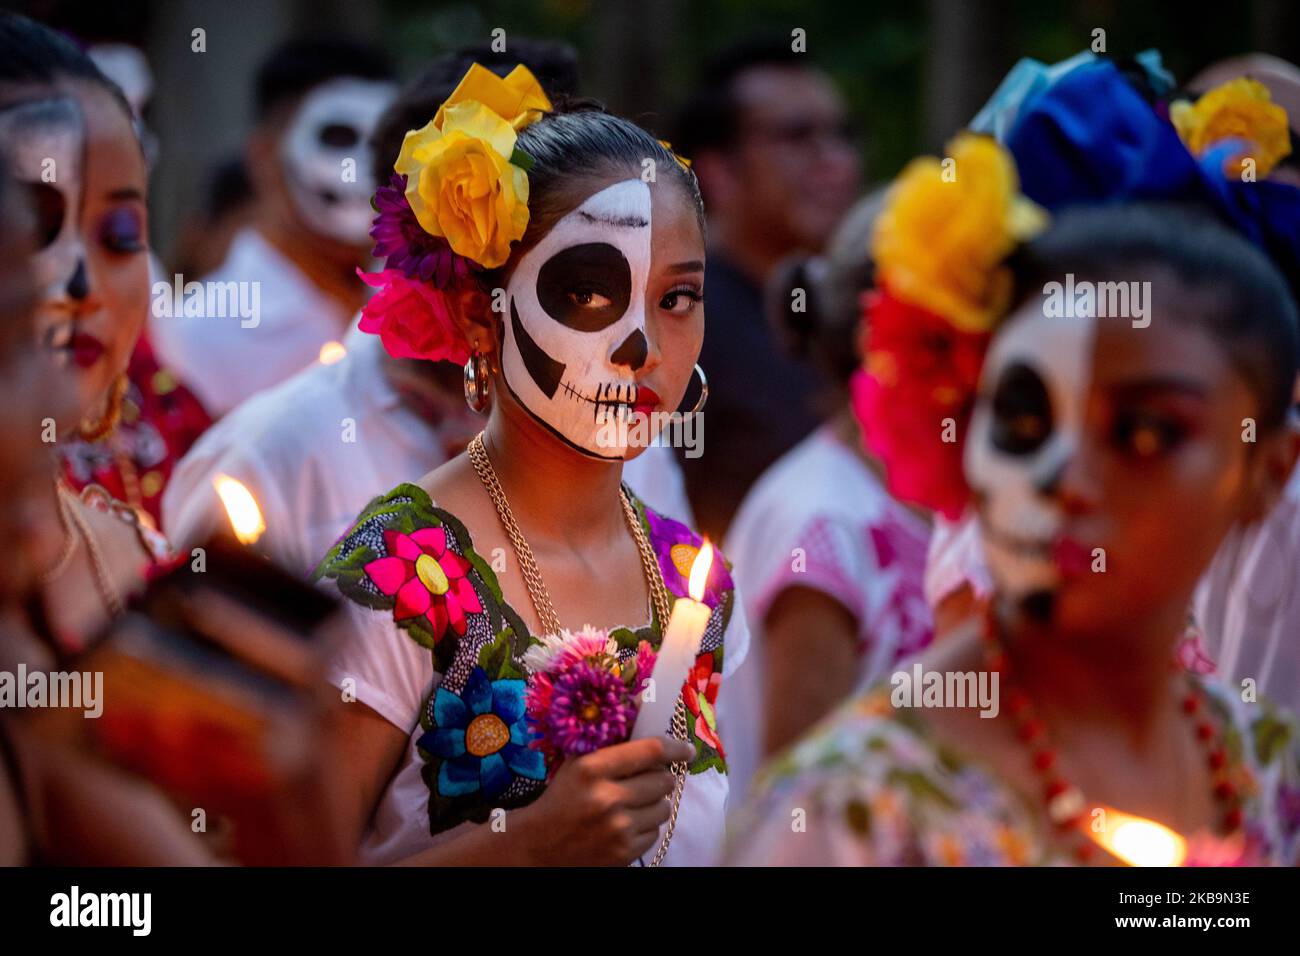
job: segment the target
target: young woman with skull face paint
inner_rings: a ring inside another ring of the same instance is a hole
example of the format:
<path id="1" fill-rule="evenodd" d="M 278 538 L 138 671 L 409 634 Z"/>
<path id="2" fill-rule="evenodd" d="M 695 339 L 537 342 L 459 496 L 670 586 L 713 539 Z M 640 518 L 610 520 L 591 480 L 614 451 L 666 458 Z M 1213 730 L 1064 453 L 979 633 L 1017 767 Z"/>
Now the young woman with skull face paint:
<path id="1" fill-rule="evenodd" d="M 341 340 L 365 297 L 354 272 L 369 263 L 371 169 L 365 143 L 396 90 L 386 58 L 362 43 L 342 38 L 294 39 L 274 49 L 257 69 L 254 120 L 243 155 L 253 196 L 249 219 L 232 237 L 223 261 L 203 279 L 212 284 L 235 282 L 253 298 L 241 302 L 236 317 L 227 306 L 214 316 L 205 309 L 161 309 L 150 319 L 150 337 L 162 362 L 192 388 L 208 411 L 218 419 L 255 394 L 275 386 L 316 361 L 324 345 Z"/>
<path id="2" fill-rule="evenodd" d="M 34 327 L 41 294 L 28 263 L 36 247 L 37 217 L 25 201 L 23 186 L 0 167 L 0 398 L 6 410 L 6 440 L 0 444 L 0 544 L 7 558 L 7 569 L 0 587 L 0 670 L 13 673 L 20 663 L 32 671 L 53 668 L 57 649 L 46 646 L 31 626 L 31 597 L 62 536 L 58 511 L 50 492 L 50 463 L 40 437 L 45 416 L 75 413 L 74 382 L 56 372 L 48 350 L 37 342 Z M 173 805 L 159 792 L 133 777 L 35 734 L 21 711 L 0 708 L 0 866 L 47 864 L 84 865 L 197 865 L 214 862 Z"/>
<path id="3" fill-rule="evenodd" d="M 966 447 L 966 468 L 995 585 L 991 617 L 952 636 L 921 657 L 924 672 L 1001 674 L 1000 714 L 989 720 L 973 705 L 894 710 L 887 692 L 863 697 L 798 749 L 792 766 L 773 779 L 751 818 L 758 833 L 736 847 L 741 862 L 990 863 L 1078 862 L 1100 854 L 1075 828 L 1105 806 L 1159 821 L 1184 835 L 1225 840 L 1217 845 L 1254 862 L 1294 862 L 1300 849 L 1300 827 L 1286 807 L 1296 782 L 1295 737 L 1263 703 L 1240 710 L 1232 694 L 1183 675 L 1172 663 L 1192 591 L 1230 527 L 1259 519 L 1283 489 L 1298 450 L 1288 416 L 1300 349 L 1295 304 L 1283 279 L 1259 250 L 1209 217 L 1168 206 L 1125 205 L 1068 213 L 1017 257 L 1023 299 L 994 334 Z M 1150 326 L 1138 327 L 1127 317 L 1048 317 L 1044 286 L 1070 274 L 1078 281 L 1149 281 Z M 785 839 L 779 805 L 817 806 L 812 790 L 838 793 L 820 840 Z M 851 802 L 876 809 L 893 799 L 894 815 L 854 833 Z M 1248 745 L 1257 723 L 1282 731 L 1280 746 L 1263 759 Z M 947 807 L 899 781 L 902 769 L 919 771 Z M 832 754 L 862 754 L 875 753 L 815 771 Z M 1256 441 L 1242 441 L 1243 420 L 1257 422 Z"/>
<path id="4" fill-rule="evenodd" d="M 317 572 L 338 581 L 357 629 L 334 669 L 336 683 L 349 678 L 365 708 L 345 707 L 341 724 L 361 856 L 370 862 L 454 863 L 489 862 L 620 864 L 651 862 L 670 815 L 676 822 L 664 861 L 671 864 L 712 862 L 720 843 L 726 792 L 725 755 L 713 710 L 723 673 L 723 637 L 728 674 L 743 655 L 747 638 L 725 565 L 716 559 L 705 599 L 714 610 L 678 713 L 685 716 L 685 742 L 661 737 L 617 744 L 565 761 L 548 781 L 539 753 L 457 729 L 456 713 L 490 681 L 499 704 L 510 675 L 528 674 L 519 652 L 555 627 L 626 627 L 656 647 L 663 630 L 663 590 L 681 595 L 700 539 L 679 523 L 660 517 L 620 491 L 621 464 L 641 449 L 605 441 L 601 426 L 678 408 L 686 393 L 702 340 L 703 219 L 695 178 L 666 147 L 629 122 L 582 105 L 546 114 L 519 132 L 517 148 L 528 155 L 528 228 L 501 265 L 450 296 L 452 313 L 468 347 L 479 390 L 486 382 L 492 410 L 474 461 L 467 454 L 373 502 Z M 522 710 L 496 708 L 473 719 L 510 725 L 510 739 L 526 747 L 529 735 Z M 386 581 L 399 559 L 417 570 Z M 502 627 L 524 640 L 500 647 Z M 530 559 L 544 597 L 526 579 Z M 501 827 L 495 807 L 510 811 Z"/>
<path id="5" fill-rule="evenodd" d="M 39 247 L 31 260 L 41 296 L 37 312 L 38 335 L 53 351 L 77 398 L 75 410 L 56 419 L 60 439 L 81 430 L 111 427 L 126 379 L 124 373 L 150 307 L 145 162 L 128 103 L 86 56 L 54 32 L 17 15 L 5 14 L 0 19 L 0 126 L 4 129 L 3 146 L 18 180 L 27 186 L 38 215 Z M 63 651 L 80 649 L 122 605 L 125 595 L 142 581 L 145 568 L 167 552 L 162 537 L 105 495 L 83 501 L 59 483 L 50 482 L 64 522 L 62 542 L 47 558 L 46 592 L 51 630 Z"/>

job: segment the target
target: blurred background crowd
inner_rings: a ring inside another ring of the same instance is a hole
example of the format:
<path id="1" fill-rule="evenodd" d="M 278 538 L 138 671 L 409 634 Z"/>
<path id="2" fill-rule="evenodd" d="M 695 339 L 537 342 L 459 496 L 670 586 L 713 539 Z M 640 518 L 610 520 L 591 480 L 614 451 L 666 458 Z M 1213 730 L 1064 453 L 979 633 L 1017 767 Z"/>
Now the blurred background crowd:
<path id="1" fill-rule="evenodd" d="M 55 652 L 75 655 L 120 607 L 108 595 L 127 588 L 134 538 L 161 567 L 168 553 L 159 531 L 183 554 L 226 523 L 211 487 L 215 475 L 233 474 L 253 489 L 270 529 L 259 548 L 293 578 L 309 571 L 373 495 L 455 457 L 482 423 L 462 402 L 462 368 L 386 356 L 352 324 L 368 293 L 355 272 L 372 264 L 371 194 L 385 187 L 406 131 L 424 126 L 472 61 L 502 73 L 524 62 L 553 97 L 593 96 L 689 158 L 708 212 L 707 327 L 700 359 L 711 389 L 703 459 L 653 449 L 627 467 L 627 480 L 648 503 L 727 544 L 767 661 L 734 676 L 732 726 L 764 727 L 736 734 L 731 788 L 739 794 L 761 758 L 799 737 L 838 701 L 928 645 L 948 614 L 969 612 L 928 592 L 934 571 L 930 513 L 889 497 L 850 412 L 850 375 L 861 366 L 861 293 L 873 284 L 866 251 L 888 181 L 917 153 L 933 152 L 973 118 L 1022 55 L 1053 63 L 1087 48 L 1124 60 L 1154 46 L 1190 96 L 1249 73 L 1297 123 L 1300 97 L 1300 7 L 1282 0 L 1256 0 L 1194 13 L 1178 3 L 999 0 L 811 4 L 781 0 L 536 0 L 526 3 L 198 0 L 96 4 L 47 1 L 4 5 L 65 33 L 122 89 L 145 151 L 150 279 L 167 285 L 203 279 L 256 286 L 256 353 L 241 326 L 160 313 L 156 290 L 143 329 L 119 323 L 110 339 L 61 345 L 89 369 L 105 347 L 131 353 L 129 369 L 66 414 L 78 436 L 59 445 L 64 489 L 104 488 L 101 512 L 132 509 L 132 541 L 106 522 L 108 559 L 51 555 L 49 583 L 70 567 L 82 575 L 80 597 L 106 608 L 53 607 Z M 1300 688 L 1292 653 L 1275 653 L 1287 622 L 1278 616 L 1252 647 L 1188 645 L 1190 658 L 1212 652 L 1231 671 L 1269 676 L 1284 698 Z M 781 578 L 790 543 L 773 538 L 774 516 L 805 489 L 812 474 L 847 510 L 810 513 L 793 540 L 825 559 L 806 582 Z M 314 840 L 290 825 L 295 798 L 329 804 L 306 769 L 261 824 L 274 845 L 301 848 Z M 1202 598 L 1206 619 L 1228 620 L 1234 564 Z M 868 517 L 875 548 L 868 559 L 840 550 L 839 532 Z M 104 520 L 61 502 L 58 516 L 67 542 L 94 539 L 78 522 Z M 367 440 L 362 455 L 337 441 L 338 422 L 353 421 Z M 37 70 L 0 64 L 0 86 L 35 83 Z M 352 838 L 315 848 L 324 863 L 351 858 Z M 1294 154 L 1272 172 L 1277 182 L 1300 183 Z M 356 160 L 355 183 L 337 182 L 339 156 Z M 158 858 L 187 853 L 183 833 Z M 792 309 L 792 293 L 805 291 L 814 306 Z M 65 294 L 84 301 L 75 273 Z M 124 579 L 105 588 L 105 565 Z M 18 139 L 4 147 L 23 165 Z"/>

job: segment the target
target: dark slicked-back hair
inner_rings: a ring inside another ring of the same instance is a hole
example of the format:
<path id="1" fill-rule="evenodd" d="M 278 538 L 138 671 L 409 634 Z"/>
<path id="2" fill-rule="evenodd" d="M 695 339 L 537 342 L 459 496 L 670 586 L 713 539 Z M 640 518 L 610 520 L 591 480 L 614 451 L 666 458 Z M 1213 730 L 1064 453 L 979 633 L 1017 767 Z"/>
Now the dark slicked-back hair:
<path id="1" fill-rule="evenodd" d="M 61 79 L 82 80 L 98 86 L 109 93 L 134 122 L 134 115 L 123 93 L 70 38 L 44 25 L 18 14 L 0 11 L 0 86 L 53 85 Z"/>
<path id="2" fill-rule="evenodd" d="M 557 102 L 556 109 L 520 131 L 516 145 L 534 161 L 528 172 L 529 190 L 529 222 L 523 238 L 513 246 L 510 261 L 502 267 L 482 273 L 480 279 L 487 289 L 497 287 L 514 264 L 586 195 L 583 188 L 594 178 L 612 174 L 639 177 L 648 158 L 656 164 L 655 189 L 671 184 L 682 189 L 684 197 L 692 203 L 702 235 L 705 229 L 703 204 L 695 174 L 678 162 L 672 151 L 635 123 L 607 112 L 600 104 L 587 99 Z"/>
<path id="3" fill-rule="evenodd" d="M 1021 249 L 1012 260 L 1022 303 L 1042 294 L 1046 282 L 1062 281 L 1067 273 L 1096 282 L 1115 281 L 1144 269 L 1167 268 L 1195 299 L 1195 308 L 1178 310 L 1172 317 L 1199 327 L 1219 342 L 1259 402 L 1259 427 L 1276 428 L 1285 422 L 1300 361 L 1300 337 L 1296 302 L 1282 274 L 1264 252 L 1201 207 L 1170 203 L 1141 203 L 1071 209 L 1062 214 L 1047 232 Z"/>
<path id="4" fill-rule="evenodd" d="M 263 62 L 258 71 L 255 83 L 255 106 L 258 119 L 262 120 L 294 104 L 313 89 L 331 80 L 343 77 L 382 81 L 391 79 L 393 75 L 390 63 L 382 54 L 368 46 L 349 39 L 337 37 L 324 37 L 291 40 L 275 49 Z"/>

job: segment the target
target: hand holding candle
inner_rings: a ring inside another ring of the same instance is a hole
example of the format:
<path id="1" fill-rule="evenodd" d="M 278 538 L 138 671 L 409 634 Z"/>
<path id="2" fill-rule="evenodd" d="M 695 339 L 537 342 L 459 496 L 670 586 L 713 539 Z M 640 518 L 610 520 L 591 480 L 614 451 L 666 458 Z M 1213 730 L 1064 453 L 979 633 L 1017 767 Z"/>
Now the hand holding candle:
<path id="1" fill-rule="evenodd" d="M 633 740 L 669 733 L 673 714 L 680 691 L 699 652 L 699 646 L 712 610 L 702 602 L 713 557 L 713 548 L 706 538 L 692 565 L 689 580 L 689 598 L 678 598 L 673 607 L 657 656 L 652 678 L 653 699 L 642 701 L 631 736 Z"/>

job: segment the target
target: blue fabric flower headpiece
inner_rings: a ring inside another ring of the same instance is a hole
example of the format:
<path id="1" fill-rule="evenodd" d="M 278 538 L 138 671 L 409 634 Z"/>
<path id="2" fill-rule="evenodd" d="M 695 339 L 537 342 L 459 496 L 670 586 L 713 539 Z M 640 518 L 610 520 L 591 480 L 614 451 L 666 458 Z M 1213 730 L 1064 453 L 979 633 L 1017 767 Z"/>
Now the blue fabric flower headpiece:
<path id="1" fill-rule="evenodd" d="M 1032 92 L 1019 104 L 1005 141 L 1015 158 L 1024 194 L 1053 213 L 1073 205 L 1142 200 L 1200 200 L 1216 210 L 1227 223 L 1265 250 L 1300 296 L 1300 188 L 1271 180 L 1247 181 L 1224 175 L 1225 162 L 1242 149 L 1240 143 L 1225 141 L 1206 151 L 1198 161 L 1184 145 L 1171 122 L 1141 96 L 1113 63 L 1098 59 L 1076 65 L 1065 74 Z"/>

